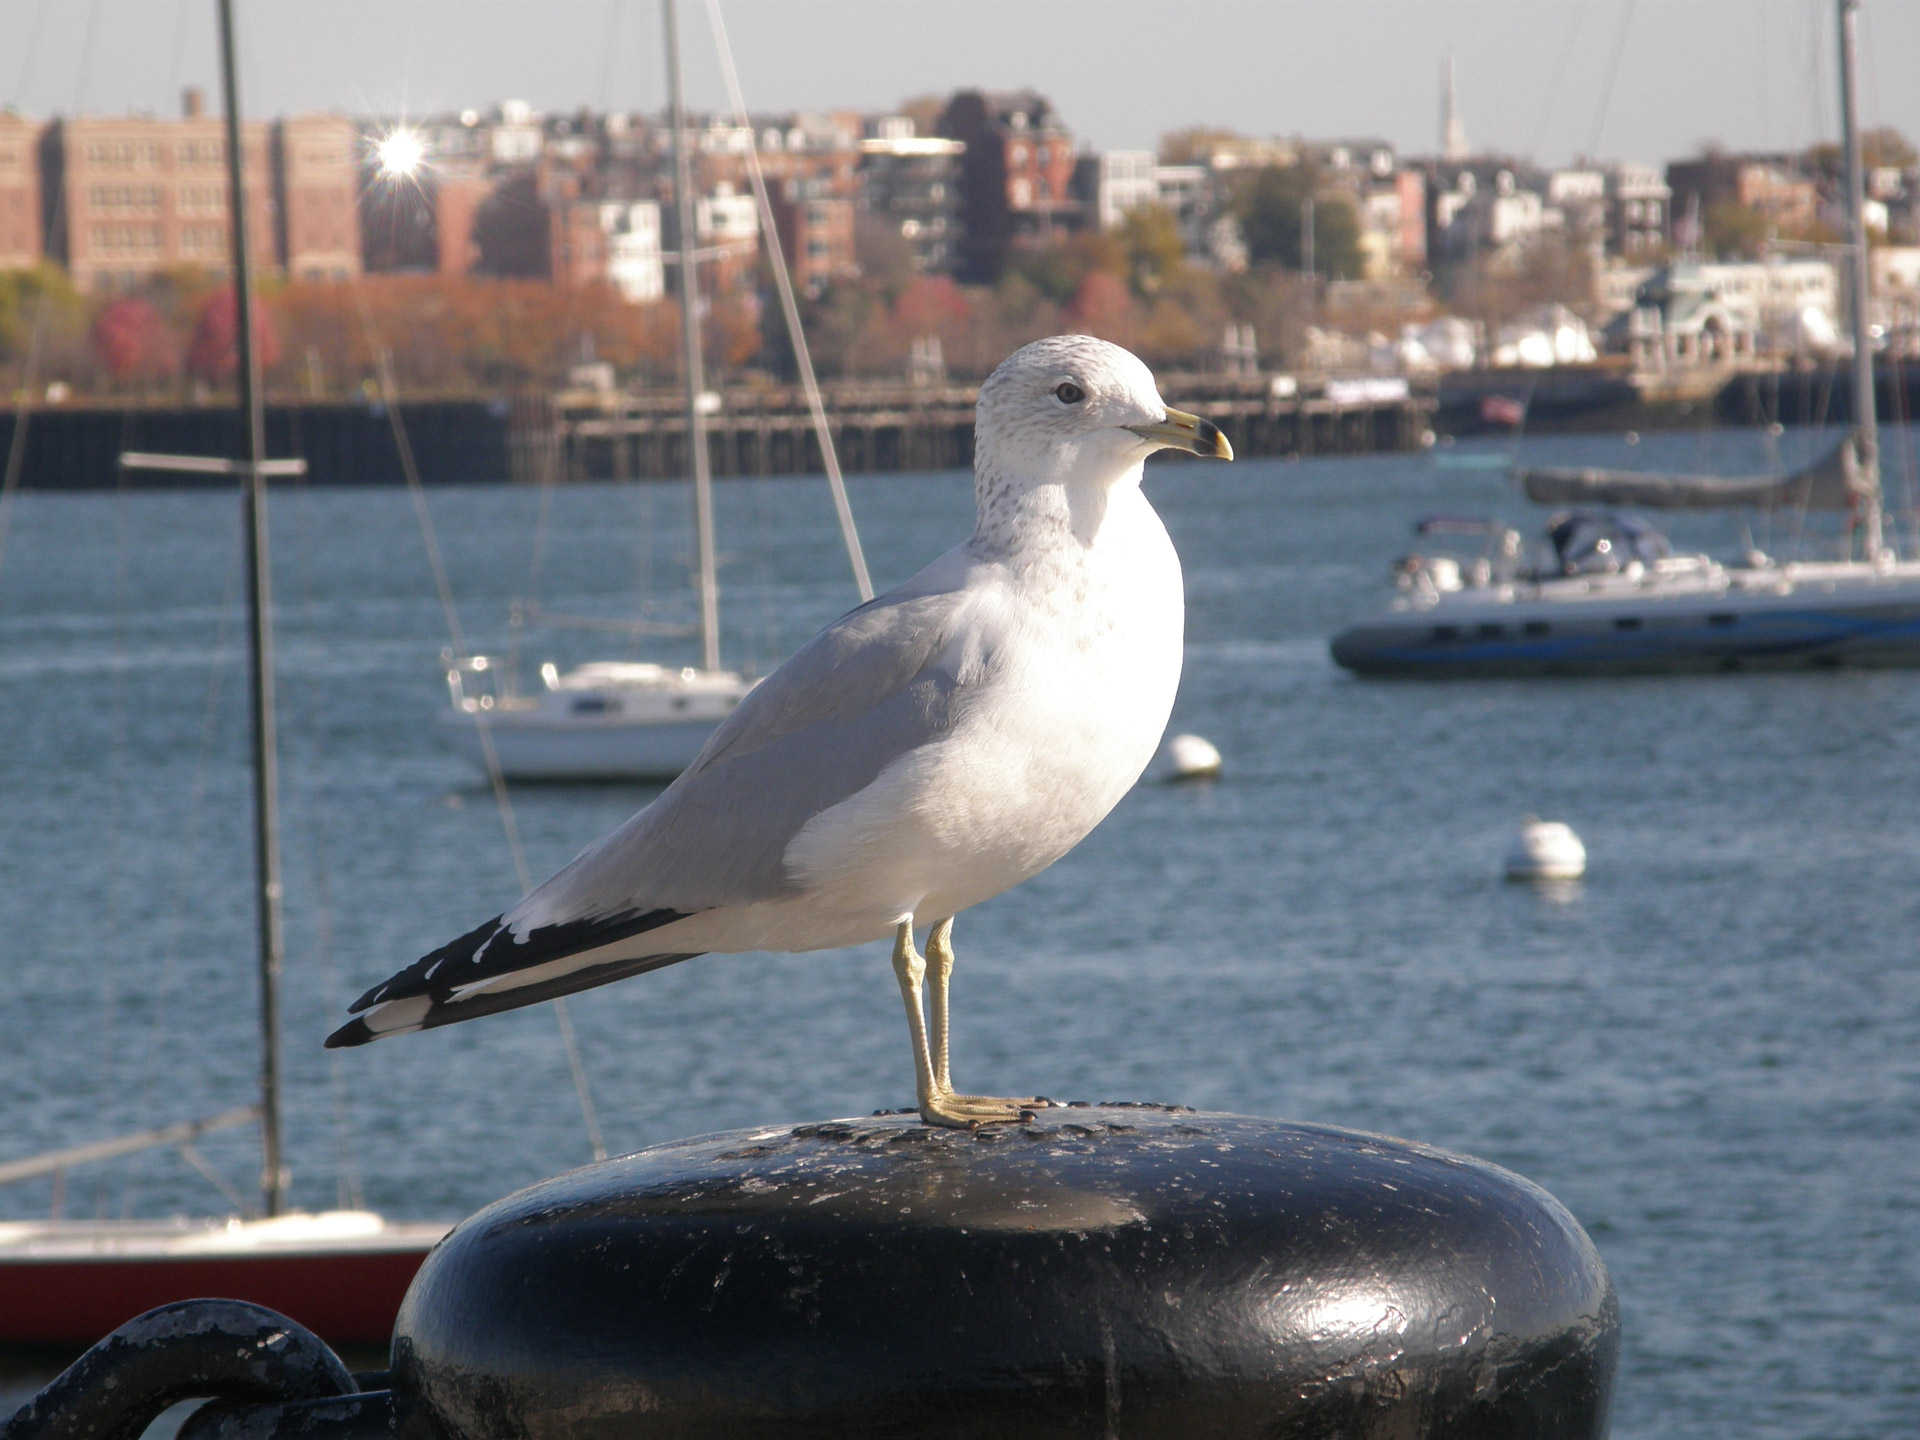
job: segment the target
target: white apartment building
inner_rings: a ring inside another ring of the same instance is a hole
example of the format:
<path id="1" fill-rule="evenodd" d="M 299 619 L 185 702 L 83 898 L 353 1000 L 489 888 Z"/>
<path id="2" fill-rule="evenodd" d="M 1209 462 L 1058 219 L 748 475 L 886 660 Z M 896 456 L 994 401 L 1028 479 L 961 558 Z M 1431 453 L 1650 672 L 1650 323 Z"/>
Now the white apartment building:
<path id="1" fill-rule="evenodd" d="M 602 203 L 598 208 L 600 226 L 606 237 L 606 266 L 608 279 L 629 302 L 642 303 L 660 300 L 665 292 L 660 205 L 657 201 L 643 201 Z"/>

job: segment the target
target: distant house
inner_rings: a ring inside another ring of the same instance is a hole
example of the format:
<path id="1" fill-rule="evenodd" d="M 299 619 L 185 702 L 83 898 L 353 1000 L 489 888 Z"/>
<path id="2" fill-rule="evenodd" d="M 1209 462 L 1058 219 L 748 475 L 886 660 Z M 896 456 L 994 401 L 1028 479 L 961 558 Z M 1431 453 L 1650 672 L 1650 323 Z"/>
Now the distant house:
<path id="1" fill-rule="evenodd" d="M 1162 203 L 1156 175 L 1157 158 L 1153 151 L 1106 151 L 1081 157 L 1076 168 L 1075 185 L 1080 197 L 1088 206 L 1100 230 L 1116 230 L 1132 210 Z"/>
<path id="2" fill-rule="evenodd" d="M 1631 263 L 1659 255 L 1667 246 L 1670 233 L 1672 190 L 1655 166 L 1625 161 L 1606 169 L 1606 251 Z"/>
<path id="3" fill-rule="evenodd" d="M 961 166 L 963 229 L 959 278 L 989 284 L 999 276 L 1011 251 L 1018 246 L 1047 242 L 1080 227 L 1086 219 L 1086 207 L 1072 194 L 1075 159 L 1072 137 L 1047 100 L 1034 91 L 961 91 L 952 97 L 939 120 L 940 135 L 966 144 Z"/>
<path id="4" fill-rule="evenodd" d="M 1606 327 L 1611 346 L 1629 353 L 1639 368 L 1656 371 L 1728 363 L 1759 354 L 1831 350 L 1837 344 L 1835 319 L 1840 307 L 1839 276 L 1834 266 L 1825 260 L 1777 259 L 1752 263 L 1712 264 L 1683 259 L 1654 271 L 1638 288 L 1634 307 Z"/>

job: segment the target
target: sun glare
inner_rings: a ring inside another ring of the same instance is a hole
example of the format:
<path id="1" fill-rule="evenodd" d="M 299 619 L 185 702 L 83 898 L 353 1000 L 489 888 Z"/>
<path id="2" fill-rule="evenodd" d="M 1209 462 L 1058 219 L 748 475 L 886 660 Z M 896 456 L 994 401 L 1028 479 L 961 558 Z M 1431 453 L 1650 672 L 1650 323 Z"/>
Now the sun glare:
<path id="1" fill-rule="evenodd" d="M 376 142 L 376 154 L 382 176 L 390 178 L 410 178 L 416 174 L 425 161 L 426 149 L 422 136 L 412 130 L 400 127 Z"/>

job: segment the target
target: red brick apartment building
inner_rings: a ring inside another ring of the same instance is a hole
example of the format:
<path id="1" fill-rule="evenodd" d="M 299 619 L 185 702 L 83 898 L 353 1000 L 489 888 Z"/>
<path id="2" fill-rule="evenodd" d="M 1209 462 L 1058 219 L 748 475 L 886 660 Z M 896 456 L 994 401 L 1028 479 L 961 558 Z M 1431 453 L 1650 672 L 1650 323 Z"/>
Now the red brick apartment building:
<path id="1" fill-rule="evenodd" d="M 17 115 L 0 113 L 0 269 L 32 267 L 44 257 L 36 148 L 39 126 Z"/>
<path id="2" fill-rule="evenodd" d="M 940 135 L 964 142 L 962 278 L 985 283 L 997 279 L 1012 247 L 1049 241 L 1082 226 L 1086 208 L 1071 194 L 1075 160 L 1072 136 L 1043 96 L 1026 90 L 997 92 L 965 91 L 954 94 L 940 118 Z"/>
<path id="3" fill-rule="evenodd" d="M 301 279 L 345 279 L 360 272 L 362 263 L 358 208 L 357 129 L 344 115 L 311 115 L 277 121 L 273 128 L 274 178 L 279 220 L 277 262 L 290 277 Z"/>
<path id="4" fill-rule="evenodd" d="M 230 263 L 224 122 L 201 113 L 198 95 L 190 91 L 183 119 L 140 117 L 55 119 L 43 128 L 36 148 L 48 255 L 65 266 L 78 289 L 89 292 L 123 290 L 175 266 L 192 266 L 223 275 Z M 243 126 L 243 164 L 252 254 L 261 273 L 277 270 L 302 278 L 343 278 L 361 271 L 354 150 L 357 132 L 345 117 L 313 116 Z M 5 201 L 0 199 L 0 234 L 4 231 Z"/>

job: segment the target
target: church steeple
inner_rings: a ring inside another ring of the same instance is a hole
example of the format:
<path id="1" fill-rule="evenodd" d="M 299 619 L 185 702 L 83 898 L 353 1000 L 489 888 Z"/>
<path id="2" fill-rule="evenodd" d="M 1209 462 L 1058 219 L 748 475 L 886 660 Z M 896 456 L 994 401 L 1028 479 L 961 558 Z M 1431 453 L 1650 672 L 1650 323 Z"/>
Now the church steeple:
<path id="1" fill-rule="evenodd" d="M 1454 58 L 1449 54 L 1444 70 L 1440 141 L 1442 156 L 1447 161 L 1463 161 L 1469 157 L 1470 147 L 1464 124 L 1459 115 L 1457 106 Z"/>

